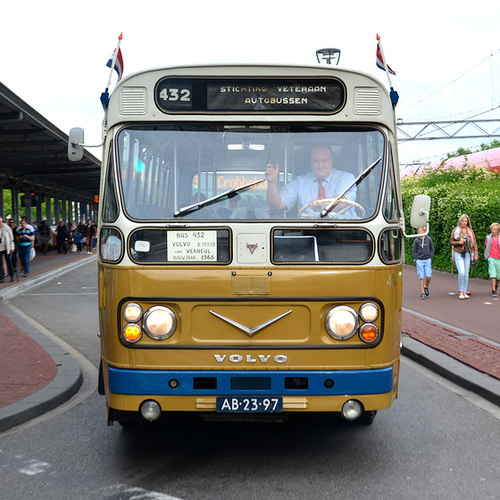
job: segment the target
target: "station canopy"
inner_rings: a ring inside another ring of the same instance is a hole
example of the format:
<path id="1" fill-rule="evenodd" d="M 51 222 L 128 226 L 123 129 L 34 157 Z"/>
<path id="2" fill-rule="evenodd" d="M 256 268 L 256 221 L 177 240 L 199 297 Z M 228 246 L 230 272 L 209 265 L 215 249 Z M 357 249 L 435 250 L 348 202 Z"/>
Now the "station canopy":
<path id="1" fill-rule="evenodd" d="M 67 154 L 68 136 L 56 127 L 0 82 L 0 185 L 5 189 L 17 189 L 18 192 L 33 193 L 40 197 L 47 196 L 83 203 L 93 203 L 95 195 L 99 194 L 99 183 L 101 162 L 86 150 L 81 162 L 69 162 Z"/>

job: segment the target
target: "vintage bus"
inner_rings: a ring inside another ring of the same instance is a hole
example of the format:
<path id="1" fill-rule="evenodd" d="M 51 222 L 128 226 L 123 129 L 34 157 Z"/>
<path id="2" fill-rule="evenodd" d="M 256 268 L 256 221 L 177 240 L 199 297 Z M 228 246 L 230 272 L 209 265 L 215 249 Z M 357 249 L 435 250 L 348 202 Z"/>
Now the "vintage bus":
<path id="1" fill-rule="evenodd" d="M 136 425 L 176 412 L 196 412 L 205 417 L 283 418 L 292 414 L 314 412 L 340 413 L 347 420 L 371 423 L 377 411 L 390 407 L 398 392 L 402 298 L 403 220 L 393 104 L 384 86 L 368 74 L 326 66 L 315 67 L 222 65 L 148 70 L 125 78 L 115 87 L 105 111 L 102 179 L 100 188 L 98 277 L 101 356 L 99 390 L 106 398 L 109 424 Z M 315 182 L 313 149 L 330 152 L 318 161 L 333 165 L 329 197 L 302 205 L 299 192 L 305 182 Z M 82 150 L 83 131 L 75 128 L 70 135 L 70 156 Z M 271 183 L 285 202 L 282 207 L 270 202 Z M 275 179 L 266 180 L 268 165 L 275 169 Z"/>

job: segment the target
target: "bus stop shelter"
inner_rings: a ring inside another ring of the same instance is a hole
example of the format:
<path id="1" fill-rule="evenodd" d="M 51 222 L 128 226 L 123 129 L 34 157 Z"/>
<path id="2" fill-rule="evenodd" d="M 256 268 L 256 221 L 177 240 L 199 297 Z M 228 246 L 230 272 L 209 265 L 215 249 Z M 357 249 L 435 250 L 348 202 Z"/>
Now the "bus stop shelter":
<path id="1" fill-rule="evenodd" d="M 45 218 L 51 225 L 61 219 L 67 221 L 92 218 L 96 220 L 101 162 L 86 150 L 81 162 L 69 162 L 67 155 L 68 135 L 61 131 L 0 82 L 0 187 L 0 214 L 4 217 L 11 214 L 17 221 L 22 207 L 30 223 L 34 217 L 39 222 Z M 32 211 L 29 207 L 36 207 L 36 211 Z"/>

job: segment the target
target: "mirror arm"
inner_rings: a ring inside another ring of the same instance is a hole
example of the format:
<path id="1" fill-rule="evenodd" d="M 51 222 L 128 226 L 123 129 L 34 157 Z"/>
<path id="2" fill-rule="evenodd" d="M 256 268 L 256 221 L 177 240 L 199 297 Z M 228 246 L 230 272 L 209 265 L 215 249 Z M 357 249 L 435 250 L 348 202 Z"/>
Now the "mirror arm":
<path id="1" fill-rule="evenodd" d="M 404 236 L 407 238 L 415 238 L 419 236 L 427 236 L 429 233 L 429 222 L 428 224 L 429 218 L 429 213 L 422 208 L 419 211 L 419 215 L 424 216 L 426 216 L 426 229 L 425 233 L 410 234 L 406 234 L 406 228 L 404 222 L 404 217 L 403 220 L 403 227 L 402 231 Z"/>

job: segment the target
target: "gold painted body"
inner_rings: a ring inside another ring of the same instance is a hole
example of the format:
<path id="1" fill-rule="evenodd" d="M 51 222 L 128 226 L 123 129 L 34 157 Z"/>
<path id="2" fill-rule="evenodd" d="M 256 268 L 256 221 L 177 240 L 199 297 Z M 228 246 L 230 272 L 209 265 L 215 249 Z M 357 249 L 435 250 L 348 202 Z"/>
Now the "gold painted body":
<path id="1" fill-rule="evenodd" d="M 355 370 L 394 367 L 394 388 L 391 394 L 357 396 L 367 410 L 387 408 L 397 396 L 400 348 L 401 304 L 401 265 L 379 268 L 355 267 L 281 267 L 268 276 L 268 269 L 247 269 L 236 271 L 236 276 L 231 275 L 235 268 L 171 267 L 120 267 L 101 263 L 99 269 L 100 319 L 103 368 L 106 381 L 108 365 L 126 369 L 189 370 Z M 327 332 L 324 324 L 326 312 L 335 304 L 348 304 L 356 309 L 360 304 L 377 298 L 384 306 L 384 313 L 375 323 L 383 333 L 381 342 L 374 346 L 363 344 L 357 335 L 346 341 L 334 340 Z M 145 336 L 136 344 L 126 347 L 120 342 L 120 332 L 126 323 L 119 310 L 122 299 L 140 304 L 144 309 L 157 304 L 170 306 L 176 313 L 179 320 L 176 333 L 169 339 L 157 341 Z M 349 396 L 290 397 L 284 400 L 284 411 L 338 412 Z M 183 396 L 161 396 L 149 395 L 161 404 L 163 411 L 215 411 L 215 397 Z M 251 337 L 211 314 L 211 309 L 249 326 L 258 325 L 272 317 L 292 309 L 290 314 Z M 235 281 L 239 276 L 267 280 L 269 293 L 264 296 L 255 295 L 249 288 L 247 295 L 235 292 Z M 145 396 L 118 395 L 106 392 L 108 406 L 118 410 L 137 411 Z M 214 357 L 215 353 L 240 355 L 244 361 L 232 364 L 227 358 L 220 364 Z M 284 364 L 274 362 L 274 354 L 286 355 L 288 361 Z M 267 364 L 259 363 L 258 355 L 271 355 Z"/>

